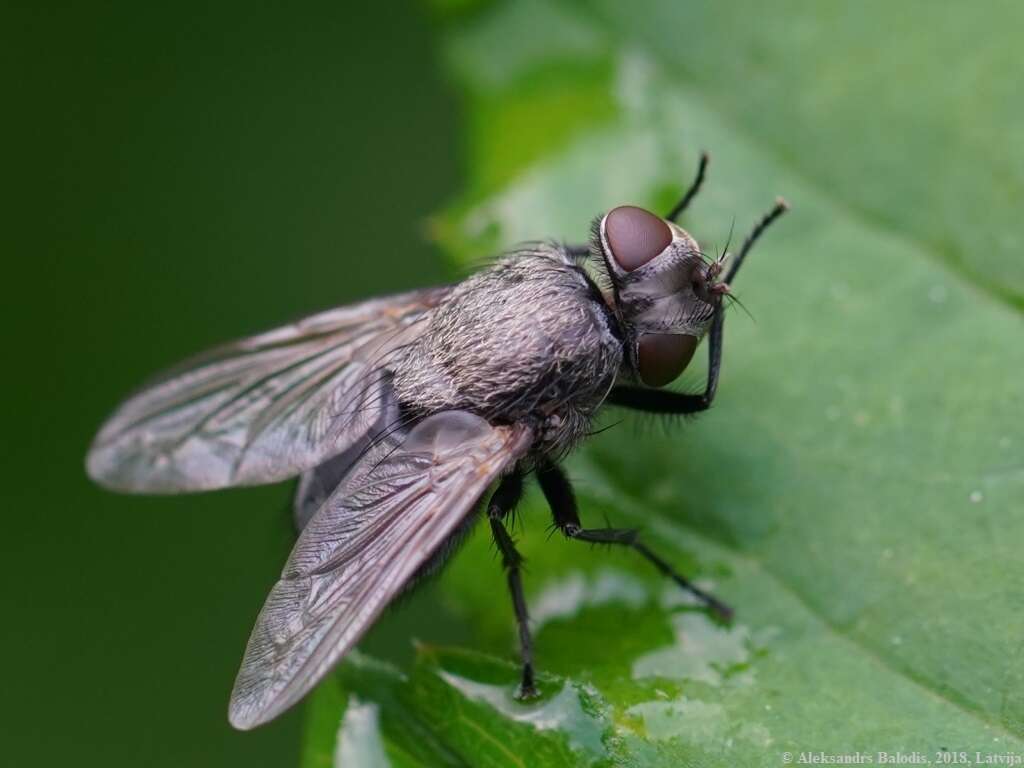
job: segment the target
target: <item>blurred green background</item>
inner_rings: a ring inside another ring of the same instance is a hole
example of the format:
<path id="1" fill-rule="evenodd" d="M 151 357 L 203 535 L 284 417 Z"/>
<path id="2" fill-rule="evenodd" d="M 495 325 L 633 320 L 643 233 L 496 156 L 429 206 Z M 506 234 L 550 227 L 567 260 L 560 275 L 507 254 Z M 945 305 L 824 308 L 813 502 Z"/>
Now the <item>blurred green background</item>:
<path id="1" fill-rule="evenodd" d="M 158 766 L 291 765 L 297 760 L 299 711 L 249 735 L 232 732 L 225 717 L 228 695 L 253 619 L 290 546 L 289 488 L 275 487 L 178 498 L 116 497 L 89 484 L 81 466 L 94 430 L 122 396 L 155 372 L 205 347 L 359 297 L 443 280 L 442 262 L 423 237 L 423 220 L 457 189 L 455 103 L 440 79 L 429 21 L 420 5 L 326 3 L 297 10 L 274 4 L 115 4 L 5 4 L 0 21 L 4 67 L 4 311 L 8 352 L 2 388 L 5 406 L 0 655 L 0 765 Z M 399 639 L 418 624 L 416 602 L 377 631 L 377 647 L 407 647 Z"/>

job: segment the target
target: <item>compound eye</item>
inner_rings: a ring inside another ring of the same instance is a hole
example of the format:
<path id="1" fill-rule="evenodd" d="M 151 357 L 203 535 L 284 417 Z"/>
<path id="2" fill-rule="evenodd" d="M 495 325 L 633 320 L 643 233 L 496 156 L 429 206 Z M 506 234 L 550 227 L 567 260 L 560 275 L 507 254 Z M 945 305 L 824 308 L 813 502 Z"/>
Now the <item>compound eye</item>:
<path id="1" fill-rule="evenodd" d="M 663 251 L 672 241 L 672 233 L 664 220 L 645 210 L 634 206 L 620 206 L 608 213 L 605 220 L 605 234 L 613 257 L 619 266 L 626 271 L 633 271 L 645 265 Z"/>
<path id="2" fill-rule="evenodd" d="M 692 358 L 699 340 L 694 336 L 678 334 L 645 334 L 640 337 L 638 344 L 638 366 L 641 379 L 647 386 L 661 387 L 675 380 L 685 369 Z"/>

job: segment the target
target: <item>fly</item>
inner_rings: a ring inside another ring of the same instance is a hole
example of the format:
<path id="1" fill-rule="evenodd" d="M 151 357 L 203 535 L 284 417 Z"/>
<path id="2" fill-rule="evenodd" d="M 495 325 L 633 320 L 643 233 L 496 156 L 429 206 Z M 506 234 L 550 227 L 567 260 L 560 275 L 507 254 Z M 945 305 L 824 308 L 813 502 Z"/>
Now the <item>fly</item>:
<path id="1" fill-rule="evenodd" d="M 569 246 L 544 241 L 522 246 L 460 283 L 380 298 L 316 314 L 295 324 L 235 342 L 186 363 L 124 402 L 103 426 L 87 455 L 88 474 L 99 484 L 123 492 L 176 493 L 274 482 L 300 476 L 294 507 L 299 538 L 252 631 L 230 700 L 229 719 L 236 728 L 249 729 L 272 719 L 299 701 L 354 646 L 391 600 L 442 565 L 484 510 L 507 574 L 520 639 L 522 667 L 520 697 L 536 696 L 530 634 L 520 572 L 522 559 L 506 527 L 529 475 L 535 476 L 552 511 L 555 525 L 568 539 L 630 546 L 717 615 L 728 619 L 730 608 L 683 577 L 629 529 L 584 528 L 561 461 L 586 435 L 604 403 L 653 413 L 694 414 L 707 409 L 714 399 L 721 365 L 725 297 L 743 261 L 762 233 L 788 207 L 780 199 L 752 230 L 735 255 L 709 259 L 677 221 L 702 185 L 707 155 L 686 195 L 665 219 L 634 206 L 620 206 L 594 221 L 589 245 Z M 683 373 L 703 336 L 709 336 L 709 366 L 704 392 L 689 395 L 660 389 Z"/>

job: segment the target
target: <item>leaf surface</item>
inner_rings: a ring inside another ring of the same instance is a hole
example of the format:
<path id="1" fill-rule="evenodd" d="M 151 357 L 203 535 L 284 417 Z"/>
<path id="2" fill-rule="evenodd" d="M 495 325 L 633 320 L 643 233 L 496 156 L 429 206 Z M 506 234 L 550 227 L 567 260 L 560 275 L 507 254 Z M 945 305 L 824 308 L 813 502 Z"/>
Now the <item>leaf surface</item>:
<path id="1" fill-rule="evenodd" d="M 535 493 L 524 506 L 522 541 L 544 699 L 533 705 L 513 703 L 515 636 L 503 575 L 482 526 L 443 578 L 445 594 L 480 635 L 474 652 L 423 649 L 407 679 L 395 673 L 385 696 L 356 664 L 338 676 L 343 690 L 379 703 L 385 738 L 408 716 L 458 765 L 779 765 L 782 753 L 920 752 L 935 763 L 947 752 L 1024 753 L 1024 317 L 1024 271 L 1017 222 L 1024 197 L 1024 106 L 1010 95 L 1024 72 L 1015 42 L 1024 14 L 1019 5 L 829 4 L 658 3 L 574 5 L 530 0 L 461 11 L 448 25 L 446 51 L 466 104 L 471 179 L 465 197 L 434 223 L 445 247 L 465 264 L 518 241 L 546 236 L 581 242 L 593 215 L 625 202 L 666 210 L 688 182 L 702 148 L 714 154 L 709 182 L 682 224 L 711 252 L 724 245 L 734 225 L 737 240 L 779 194 L 794 210 L 765 236 L 735 288 L 756 321 L 736 312 L 727 321 L 724 372 L 715 407 L 698 421 L 664 424 L 621 412 L 569 462 L 585 524 L 642 525 L 649 543 L 738 609 L 732 627 L 717 626 L 630 554 L 546 537 L 547 511 Z M 332 735 L 313 730 L 309 754 L 330 749 Z M 680 386 L 698 390 L 702 374 L 695 370 Z"/>

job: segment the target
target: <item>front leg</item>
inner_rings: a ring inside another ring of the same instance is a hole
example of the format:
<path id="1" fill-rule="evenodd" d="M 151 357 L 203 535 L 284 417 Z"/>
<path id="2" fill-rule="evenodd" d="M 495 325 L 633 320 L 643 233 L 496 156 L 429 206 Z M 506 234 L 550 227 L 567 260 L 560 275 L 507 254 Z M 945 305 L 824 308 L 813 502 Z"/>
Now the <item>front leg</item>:
<path id="1" fill-rule="evenodd" d="M 612 388 L 605 401 L 609 404 L 651 413 L 689 415 L 701 412 L 710 408 L 716 393 L 721 365 L 723 336 L 724 316 L 723 308 L 720 303 L 715 312 L 709 334 L 709 356 L 708 377 L 704 392 L 700 394 L 686 394 L 665 390 L 632 386 L 617 386 Z"/>
<path id="2" fill-rule="evenodd" d="M 580 523 L 575 498 L 569 480 L 558 466 L 548 463 L 538 468 L 537 473 L 539 483 L 552 512 L 555 525 L 568 538 L 595 543 L 617 544 L 631 547 L 638 552 L 662 573 L 692 595 L 724 621 L 730 621 L 733 614 L 731 607 L 698 587 L 675 570 L 669 564 L 640 541 L 638 529 L 617 529 L 613 528 L 583 529 Z"/>
<path id="3" fill-rule="evenodd" d="M 707 167 L 709 162 L 709 156 L 707 152 L 702 152 L 697 173 L 690 186 L 679 201 L 665 217 L 667 220 L 677 223 L 679 218 L 693 200 L 703 184 Z M 576 258 L 583 258 L 589 254 L 590 248 L 588 244 L 566 245 L 567 253 Z"/>

